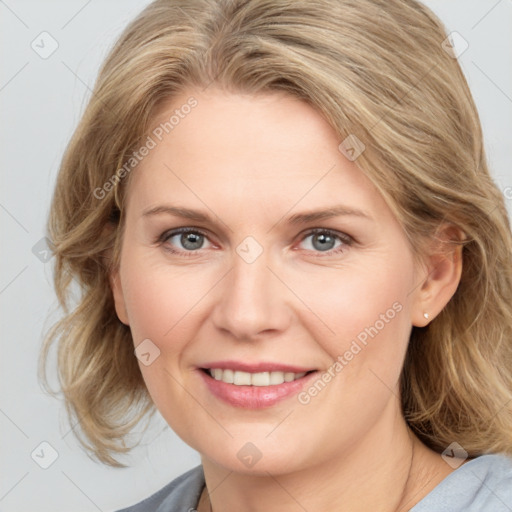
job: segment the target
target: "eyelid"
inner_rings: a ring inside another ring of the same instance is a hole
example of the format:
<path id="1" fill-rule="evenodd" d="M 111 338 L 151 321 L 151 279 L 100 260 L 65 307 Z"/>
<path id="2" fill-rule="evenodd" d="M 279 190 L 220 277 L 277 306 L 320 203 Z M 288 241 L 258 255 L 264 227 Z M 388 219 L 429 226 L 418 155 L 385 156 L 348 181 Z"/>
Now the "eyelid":
<path id="1" fill-rule="evenodd" d="M 326 233 L 338 239 L 342 242 L 340 246 L 335 249 L 331 249 L 326 251 L 306 251 L 316 257 L 326 258 L 330 256 L 336 256 L 343 253 L 356 243 L 356 241 L 352 236 L 347 234 L 348 233 L 341 232 L 331 228 L 322 228 L 318 227 L 316 228 L 311 228 L 298 235 L 299 243 L 304 241 L 304 240 L 312 235 Z"/>
<path id="2" fill-rule="evenodd" d="M 164 231 L 157 237 L 157 241 L 165 240 L 175 235 L 188 232 L 196 232 L 201 234 L 205 236 L 208 236 L 207 232 L 204 229 L 193 226 L 180 226 L 182 227 L 171 228 Z"/>
<path id="3" fill-rule="evenodd" d="M 203 229 L 192 226 L 183 226 L 166 230 L 156 237 L 155 243 L 161 244 L 165 244 L 169 239 L 177 235 L 185 233 L 197 233 L 203 236 L 211 243 L 210 237 L 207 231 Z M 186 252 L 200 252 L 198 251 L 187 251 Z M 183 252 L 185 251 L 176 251 L 179 252 Z"/>
<path id="4" fill-rule="evenodd" d="M 302 239 L 312 234 L 321 233 L 329 233 L 338 237 L 345 243 L 349 244 L 351 243 L 355 243 L 355 239 L 350 235 L 346 233 L 330 228 L 309 228 L 299 235 Z"/>

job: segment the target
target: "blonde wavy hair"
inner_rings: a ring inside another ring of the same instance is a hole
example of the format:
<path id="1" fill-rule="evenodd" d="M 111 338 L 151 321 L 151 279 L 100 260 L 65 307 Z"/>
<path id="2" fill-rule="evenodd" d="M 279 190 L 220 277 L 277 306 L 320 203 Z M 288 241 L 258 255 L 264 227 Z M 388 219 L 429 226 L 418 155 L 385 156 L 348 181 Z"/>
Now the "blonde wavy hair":
<path id="1" fill-rule="evenodd" d="M 68 414 L 80 424 L 79 438 L 84 447 L 105 464 L 124 466 L 113 456 L 130 450 L 125 438 L 138 422 L 155 411 L 139 369 L 129 328 L 117 319 L 108 274 L 117 267 L 124 220 L 125 191 L 130 178 L 116 174 L 145 139 L 162 103 L 192 86 L 206 87 L 212 83 L 229 91 L 249 93 L 284 91 L 309 103 L 323 115 L 343 141 L 350 133 L 360 139 L 367 148 L 355 162 L 380 191 L 407 234 L 415 257 L 420 257 L 442 222 L 449 222 L 466 235 L 462 243 L 463 271 L 457 291 L 439 315 L 426 328 L 413 327 L 401 378 L 402 408 L 407 423 L 426 445 L 440 452 L 455 440 L 473 457 L 486 453 L 512 453 L 512 238 L 504 198 L 489 174 L 478 113 L 458 61 L 441 45 L 448 35 L 433 12 L 415 0 L 158 0 L 147 6 L 122 34 L 102 66 L 88 104 L 61 162 L 48 223 L 48 236 L 55 246 L 55 289 L 65 315 L 46 333 L 40 357 L 40 376 L 50 393 L 47 368 L 51 345 L 57 344 L 58 375 Z M 72 282 L 79 285 L 79 299 L 71 298 Z"/>

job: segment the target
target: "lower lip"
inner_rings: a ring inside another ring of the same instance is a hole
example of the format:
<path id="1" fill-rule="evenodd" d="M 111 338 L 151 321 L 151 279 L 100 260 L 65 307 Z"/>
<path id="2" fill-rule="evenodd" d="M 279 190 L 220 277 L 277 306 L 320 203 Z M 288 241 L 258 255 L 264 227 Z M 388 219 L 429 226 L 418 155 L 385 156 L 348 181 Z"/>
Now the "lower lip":
<path id="1" fill-rule="evenodd" d="M 299 393 L 308 381 L 315 376 L 317 372 L 313 372 L 291 382 L 285 382 L 279 385 L 265 386 L 261 386 L 235 385 L 216 380 L 202 370 L 199 371 L 205 383 L 212 394 L 231 405 L 236 407 L 250 409 L 259 409 L 269 407 L 283 400 Z"/>

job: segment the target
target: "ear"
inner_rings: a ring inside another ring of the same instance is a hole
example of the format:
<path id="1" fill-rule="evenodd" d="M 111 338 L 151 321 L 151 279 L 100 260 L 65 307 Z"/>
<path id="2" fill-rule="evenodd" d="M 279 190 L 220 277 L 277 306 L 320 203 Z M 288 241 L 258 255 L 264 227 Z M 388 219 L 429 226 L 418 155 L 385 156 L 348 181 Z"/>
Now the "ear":
<path id="1" fill-rule="evenodd" d="M 128 314 L 126 309 L 124 295 L 121 282 L 119 268 L 119 262 L 115 267 L 112 265 L 114 256 L 114 246 L 112 245 L 103 253 L 103 262 L 107 271 L 109 284 L 112 291 L 117 316 L 122 323 L 129 326 Z M 113 238 L 117 225 L 109 221 L 104 226 L 102 235 L 106 237 Z M 115 243 L 113 239 L 111 243 Z"/>
<path id="2" fill-rule="evenodd" d="M 122 286 L 119 273 L 119 269 L 117 269 L 109 274 L 109 280 L 112 291 L 113 294 L 116 312 L 119 319 L 124 325 L 129 325 L 129 323 Z"/>
<path id="3" fill-rule="evenodd" d="M 462 246 L 461 242 L 464 238 L 462 231 L 458 228 L 449 224 L 442 224 L 438 230 L 437 235 L 432 241 L 429 247 L 429 251 L 424 258 L 424 266 L 419 272 L 421 284 L 415 288 L 411 314 L 412 325 L 419 327 L 424 327 L 436 316 L 440 313 L 455 293 L 460 281 L 462 270 Z M 429 318 L 425 318 L 424 313 L 428 313 Z"/>
<path id="4" fill-rule="evenodd" d="M 119 262 L 115 268 L 111 265 L 113 258 L 114 248 L 110 247 L 104 254 L 105 261 L 105 265 L 108 269 L 108 279 L 114 300 L 117 316 L 122 323 L 126 325 L 130 325 L 128 318 L 121 279 L 119 272 Z M 117 227 L 112 223 L 108 222 L 104 228 L 104 236 L 111 236 Z"/>

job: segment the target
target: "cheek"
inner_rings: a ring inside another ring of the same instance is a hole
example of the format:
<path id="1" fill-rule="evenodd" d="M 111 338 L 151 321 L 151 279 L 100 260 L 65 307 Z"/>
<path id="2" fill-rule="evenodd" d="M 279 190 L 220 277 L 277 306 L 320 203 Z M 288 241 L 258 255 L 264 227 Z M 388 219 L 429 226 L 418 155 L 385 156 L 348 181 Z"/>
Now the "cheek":
<path id="1" fill-rule="evenodd" d="M 345 273 L 340 271 L 339 279 L 325 280 L 322 287 L 310 280 L 308 284 L 303 283 L 299 293 L 308 298 L 308 305 L 322 320 L 310 314 L 303 316 L 310 318 L 307 328 L 331 361 L 330 366 L 299 397 L 304 413 L 314 417 L 316 424 L 333 424 L 326 428 L 326 436 L 344 436 L 348 439 L 355 438 L 370 425 L 374 425 L 387 403 L 397 395 L 397 388 L 410 333 L 408 297 L 412 275 L 410 268 L 402 261 L 398 261 L 379 269 L 375 265 L 366 267 L 366 273 L 354 269 Z M 346 410 L 351 412 L 349 422 L 343 419 Z M 339 415 L 338 421 L 332 422 L 332 415 Z"/>
<path id="2" fill-rule="evenodd" d="M 294 290 L 301 297 L 307 297 L 307 306 L 317 315 L 305 310 L 300 320 L 314 340 L 328 356 L 325 371 L 298 395 L 299 407 L 294 414 L 295 421 L 299 417 L 309 431 L 322 432 L 322 438 L 331 441 L 317 448 L 315 454 L 327 458 L 333 446 L 350 446 L 356 443 L 383 415 L 392 410 L 399 394 L 397 387 L 402 367 L 410 330 L 407 301 L 412 279 L 411 267 L 402 259 L 378 255 L 370 262 L 366 262 L 359 267 L 346 268 L 324 273 L 325 277 L 318 274 L 306 280 L 295 277 Z M 283 428 L 283 436 L 278 439 L 285 446 L 288 440 Z M 305 429 L 302 435 L 306 438 L 310 435 Z M 380 265 L 380 260 L 389 262 Z"/>
<path id="3" fill-rule="evenodd" d="M 403 356 L 407 347 L 410 331 L 408 297 L 411 290 L 412 275 L 412 265 L 398 257 L 383 259 L 389 263 L 379 265 L 378 261 L 363 268 L 341 269 L 336 274 L 330 272 L 327 279 L 322 276 L 305 280 L 296 278 L 295 290 L 298 296 L 307 298 L 306 307 L 315 314 L 305 312 L 301 320 L 333 361 L 341 357 L 348 373 L 358 377 L 369 368 L 375 368 L 385 373 L 391 379 L 400 372 Z"/>
<path id="4" fill-rule="evenodd" d="M 173 413 L 176 408 L 185 410 L 191 399 L 183 388 L 176 383 L 184 377 L 183 370 L 187 368 L 186 354 L 189 347 L 193 342 L 199 321 L 201 299 L 211 286 L 195 274 L 187 270 L 160 263 L 153 263 L 151 257 L 143 252 L 134 252 L 124 258 L 121 269 L 123 288 L 133 341 L 135 346 L 148 339 L 158 348 L 159 354 L 148 366 L 139 361 L 139 366 L 148 390 L 156 406 L 174 429 L 184 435 L 182 425 L 183 419 Z"/>
<path id="5" fill-rule="evenodd" d="M 123 281 L 123 289 L 126 302 L 126 307 L 130 323 L 130 327 L 135 345 L 148 338 L 158 345 L 166 332 L 170 330 L 175 322 L 180 308 L 179 294 L 174 286 L 170 286 L 166 280 L 165 275 L 161 276 L 151 272 L 139 270 L 132 272 L 128 264 Z"/>
<path id="6" fill-rule="evenodd" d="M 155 262 L 154 256 L 145 254 L 144 251 L 135 251 L 131 253 L 127 252 L 121 268 L 121 276 L 126 307 L 135 344 L 146 338 L 151 338 L 157 345 L 170 338 L 181 339 L 175 334 L 180 330 L 181 325 L 194 310 L 194 306 L 204 295 L 208 288 L 203 280 L 194 279 L 194 274 L 184 268 L 172 267 L 161 261 Z"/>

